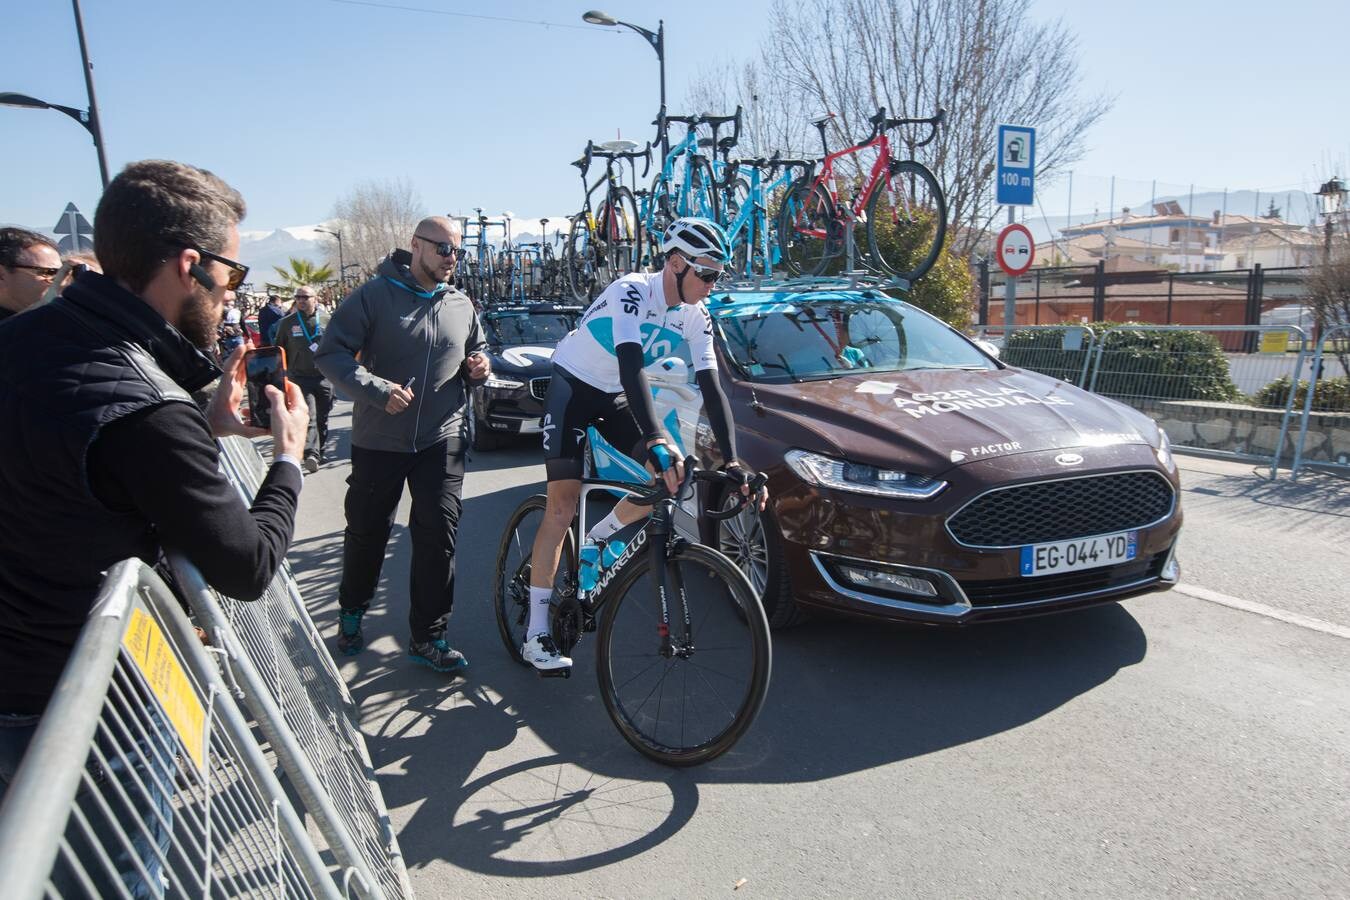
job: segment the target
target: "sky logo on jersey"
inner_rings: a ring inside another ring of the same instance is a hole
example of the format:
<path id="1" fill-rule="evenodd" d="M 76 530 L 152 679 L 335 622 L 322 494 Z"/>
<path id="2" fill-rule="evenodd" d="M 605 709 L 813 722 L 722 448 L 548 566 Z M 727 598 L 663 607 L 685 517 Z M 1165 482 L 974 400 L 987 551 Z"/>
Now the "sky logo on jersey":
<path id="1" fill-rule="evenodd" d="M 684 343 L 684 338 L 681 332 L 650 323 L 642 323 L 639 328 L 642 339 L 644 365 L 649 365 L 664 357 L 672 355 L 676 349 Z M 594 320 L 586 325 L 592 337 L 609 353 L 614 354 L 615 350 L 612 319 L 604 317 Z"/>

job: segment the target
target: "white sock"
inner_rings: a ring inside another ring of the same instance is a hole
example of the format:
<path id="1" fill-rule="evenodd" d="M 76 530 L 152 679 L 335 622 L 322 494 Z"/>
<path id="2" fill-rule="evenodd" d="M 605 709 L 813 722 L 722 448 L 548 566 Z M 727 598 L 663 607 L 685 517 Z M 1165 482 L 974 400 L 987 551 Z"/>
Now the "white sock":
<path id="1" fill-rule="evenodd" d="M 611 513 L 591 528 L 586 535 L 587 541 L 597 542 L 608 538 L 626 526 L 618 519 L 617 511 L 611 511 Z"/>
<path id="2" fill-rule="evenodd" d="M 527 640 L 537 635 L 549 633 L 549 602 L 553 593 L 552 588 L 544 588 L 532 586 L 530 588 L 530 604 L 528 625 L 526 634 Z"/>

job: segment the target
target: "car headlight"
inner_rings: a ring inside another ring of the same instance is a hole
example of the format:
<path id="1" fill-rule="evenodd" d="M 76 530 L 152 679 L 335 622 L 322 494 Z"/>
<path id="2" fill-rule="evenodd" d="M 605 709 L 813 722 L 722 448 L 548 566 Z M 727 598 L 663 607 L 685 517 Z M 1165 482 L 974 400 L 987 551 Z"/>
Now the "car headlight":
<path id="1" fill-rule="evenodd" d="M 933 497 L 946 487 L 946 482 L 927 475 L 884 469 L 871 465 L 845 461 L 801 450 L 789 450 L 783 458 L 799 477 L 812 484 L 850 492 L 912 500 L 924 500 Z"/>
<path id="2" fill-rule="evenodd" d="M 496 375 L 489 375 L 485 382 L 484 386 L 488 388 L 507 389 L 518 389 L 524 387 L 524 382 L 503 377 Z"/>
<path id="3" fill-rule="evenodd" d="M 1170 441 L 1165 431 L 1161 426 L 1158 427 L 1159 439 L 1159 447 L 1154 451 L 1157 458 L 1161 465 L 1168 471 L 1172 471 L 1175 465 L 1170 448 Z"/>

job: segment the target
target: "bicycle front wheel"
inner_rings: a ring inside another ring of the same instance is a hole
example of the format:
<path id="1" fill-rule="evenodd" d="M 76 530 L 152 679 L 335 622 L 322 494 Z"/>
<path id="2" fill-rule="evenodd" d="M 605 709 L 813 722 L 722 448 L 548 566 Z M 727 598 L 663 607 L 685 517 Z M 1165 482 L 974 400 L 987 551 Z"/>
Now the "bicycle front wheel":
<path id="1" fill-rule="evenodd" d="M 875 189 L 866 204 L 866 234 L 871 258 L 888 272 L 912 282 L 925 275 L 936 261 L 945 237 L 946 225 L 945 199 L 933 173 L 917 162 L 906 160 L 892 163 L 887 183 Z"/>
<path id="2" fill-rule="evenodd" d="M 586 215 L 582 213 L 572 218 L 564 254 L 565 269 L 568 286 L 576 302 L 584 306 L 593 298 L 596 287 L 596 243 Z"/>
<path id="3" fill-rule="evenodd" d="M 783 261 L 790 275 L 823 275 L 831 258 L 838 255 L 842 242 L 842 229 L 836 217 L 834 203 L 822 184 L 813 184 L 811 177 L 803 177 L 792 185 L 779 212 L 778 236 Z"/>
<path id="4" fill-rule="evenodd" d="M 650 556 L 632 560 L 604 610 L 597 645 L 597 667 L 602 697 L 608 712 L 624 738 L 643 755 L 670 766 L 692 766 L 715 759 L 734 746 L 752 724 L 765 699 L 771 672 L 771 641 L 766 617 L 743 573 L 720 553 L 699 544 L 685 544 L 666 561 L 669 592 L 669 640 L 663 636 L 659 594 Z"/>
<path id="5" fill-rule="evenodd" d="M 543 494 L 528 498 L 514 511 L 501 538 L 495 566 L 493 598 L 499 632 L 504 645 L 513 660 L 522 665 L 527 665 L 520 652 L 526 636 L 530 602 L 529 593 L 534 541 L 545 514 L 546 498 Z M 554 601 L 563 601 L 575 595 L 576 550 L 573 535 L 570 529 L 564 536 L 559 563 L 554 581 Z"/>

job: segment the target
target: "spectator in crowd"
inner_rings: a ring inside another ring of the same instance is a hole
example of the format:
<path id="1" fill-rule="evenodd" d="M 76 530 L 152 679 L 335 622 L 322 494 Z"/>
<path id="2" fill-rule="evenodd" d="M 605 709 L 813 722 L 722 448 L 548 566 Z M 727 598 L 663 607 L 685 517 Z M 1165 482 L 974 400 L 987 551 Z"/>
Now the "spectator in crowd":
<path id="1" fill-rule="evenodd" d="M 289 379 L 299 386 L 307 402 L 310 419 L 303 463 L 306 472 L 315 472 L 323 461 L 328 429 L 328 419 L 333 401 L 332 386 L 315 365 L 314 356 L 329 319 L 328 313 L 319 309 L 316 288 L 304 284 L 296 291 L 293 311 L 281 319 L 276 326 L 275 344 L 284 350 Z"/>
<path id="2" fill-rule="evenodd" d="M 40 303 L 47 303 L 59 296 L 73 281 L 78 274 L 86 270 L 103 272 L 94 253 L 87 251 L 79 251 L 62 256 L 62 264 L 52 283 L 47 288 L 43 294 Z"/>
<path id="3" fill-rule="evenodd" d="M 482 330 L 469 298 L 452 287 L 462 236 L 458 225 L 446 217 L 425 218 L 412 233 L 411 250 L 396 250 L 380 264 L 376 277 L 352 291 L 333 314 L 316 355 L 317 366 L 344 395 L 354 398 L 350 479 L 347 494 L 342 576 L 339 589 L 340 617 L 339 649 L 350 656 L 365 647 L 361 623 L 375 592 L 396 508 L 406 482 L 412 498 L 410 525 L 412 544 L 408 652 L 413 661 L 443 673 L 466 667 L 466 659 L 444 640 L 453 601 L 456 532 L 459 518 L 467 436 L 466 381 L 485 379 L 490 373 Z"/>
<path id="4" fill-rule="evenodd" d="M 244 335 L 241 311 L 237 307 L 235 297 L 227 296 L 222 320 L 219 333 L 219 343 L 221 356 L 226 359 L 237 348 L 244 343 Z"/>
<path id="5" fill-rule="evenodd" d="M 276 324 L 286 315 L 288 311 L 279 294 L 271 291 L 268 295 L 268 303 L 258 312 L 258 324 L 263 346 L 269 346 L 275 343 Z"/>
<path id="6" fill-rule="evenodd" d="M 16 227 L 0 227 L 0 322 L 35 305 L 54 281 L 61 268 L 61 259 L 56 244 L 44 235 Z"/>
<path id="7" fill-rule="evenodd" d="M 265 434 L 242 424 L 239 409 L 245 381 L 242 347 L 227 359 L 222 373 L 206 352 L 214 346 L 225 300 L 248 270 L 237 262 L 239 221 L 246 211 L 241 195 L 215 175 L 182 163 L 150 160 L 130 164 L 106 187 L 95 214 L 95 245 L 105 273 L 82 272 L 60 297 L 0 326 L 0 490 L 7 512 L 0 520 L 0 730 L 0 790 L 6 785 L 33 732 L 94 603 L 105 571 L 116 561 L 135 556 L 152 564 L 169 547 L 185 554 L 214 588 L 239 599 L 255 600 L 269 584 L 287 552 L 302 481 L 300 461 L 308 419 L 300 388 L 269 388 L 275 459 L 250 509 L 220 471 L 215 436 Z M 205 411 L 192 402 L 191 393 L 220 380 Z"/>

